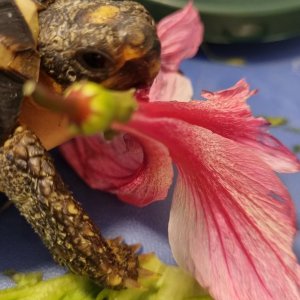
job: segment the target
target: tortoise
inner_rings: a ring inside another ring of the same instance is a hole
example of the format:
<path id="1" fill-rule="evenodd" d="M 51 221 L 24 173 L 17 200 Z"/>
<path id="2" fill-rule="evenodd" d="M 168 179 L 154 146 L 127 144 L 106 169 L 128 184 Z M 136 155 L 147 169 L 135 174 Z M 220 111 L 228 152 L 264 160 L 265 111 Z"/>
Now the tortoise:
<path id="1" fill-rule="evenodd" d="M 139 267 L 135 248 L 124 243 L 120 239 L 106 240 L 81 206 L 74 198 L 55 169 L 54 163 L 48 153 L 48 149 L 68 138 L 68 135 L 55 139 L 55 126 L 63 124 L 62 117 L 41 109 L 29 99 L 24 99 L 22 89 L 24 82 L 29 79 L 46 82 L 56 92 L 61 92 L 75 81 L 86 79 L 97 82 L 108 88 L 121 90 L 150 84 L 158 73 L 159 68 L 160 46 L 153 19 L 142 5 L 132 1 L 91 0 L 0 0 L 0 129 L 0 189 L 13 203 L 30 224 L 50 251 L 55 261 L 76 274 L 87 276 L 98 284 L 118 289 L 137 279 Z"/>

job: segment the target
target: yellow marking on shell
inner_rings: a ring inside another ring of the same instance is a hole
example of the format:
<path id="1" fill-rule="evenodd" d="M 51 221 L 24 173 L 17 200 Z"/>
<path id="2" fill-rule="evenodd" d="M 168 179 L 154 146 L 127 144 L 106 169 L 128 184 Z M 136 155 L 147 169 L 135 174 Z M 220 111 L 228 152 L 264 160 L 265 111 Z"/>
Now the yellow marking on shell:
<path id="1" fill-rule="evenodd" d="M 38 19 L 37 6 L 35 2 L 31 0 L 15 0 L 15 4 L 16 3 L 26 22 L 30 28 L 33 37 L 36 44 L 37 44 L 38 37 L 39 31 L 39 26 Z"/>
<path id="2" fill-rule="evenodd" d="M 26 78 L 37 80 L 39 71 L 40 63 L 40 58 L 35 48 L 36 43 L 37 45 L 38 33 L 38 21 L 37 8 L 35 3 L 31 0 L 15 0 L 16 5 L 23 16 L 31 32 L 33 38 L 35 42 L 35 45 L 32 45 L 32 49 L 28 49 L 25 51 L 19 51 L 22 46 L 12 39 L 7 36 L 0 36 L 0 69 L 3 69 L 14 72 L 21 75 Z"/>
<path id="3" fill-rule="evenodd" d="M 0 58 L 1 56 L 0 63 L 0 68 L 3 69 L 7 69 L 9 65 L 10 65 L 14 58 L 14 55 L 12 51 L 7 48 L 1 43 L 1 38 L 0 41 Z"/>
<path id="4" fill-rule="evenodd" d="M 91 23 L 98 24 L 106 23 L 106 22 L 111 20 L 117 18 L 119 13 L 120 13 L 120 9 L 118 7 L 111 5 L 106 5 L 100 7 L 94 11 L 90 13 L 86 16 L 87 20 Z"/>
<path id="5" fill-rule="evenodd" d="M 17 54 L 14 58 L 14 59 L 9 66 L 9 70 L 10 69 L 22 75 L 26 78 L 33 79 L 31 80 L 37 81 L 38 79 L 40 64 L 40 58 L 38 54 L 35 50 L 31 50 L 33 51 L 26 51 L 17 53 Z M 30 61 L 30 63 L 27 62 Z"/>

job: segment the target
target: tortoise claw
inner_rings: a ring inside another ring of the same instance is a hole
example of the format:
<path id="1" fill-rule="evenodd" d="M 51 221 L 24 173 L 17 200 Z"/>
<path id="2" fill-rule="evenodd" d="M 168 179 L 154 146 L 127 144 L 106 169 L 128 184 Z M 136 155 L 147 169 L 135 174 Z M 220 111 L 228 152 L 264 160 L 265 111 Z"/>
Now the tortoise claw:
<path id="1" fill-rule="evenodd" d="M 109 240 L 110 243 L 114 245 L 119 245 L 123 243 L 124 242 L 124 238 L 120 236 L 117 237 L 113 239 Z"/>
<path id="2" fill-rule="evenodd" d="M 132 251 L 133 253 L 137 253 L 142 249 L 142 245 L 139 243 L 135 244 L 133 244 L 128 246 Z"/>

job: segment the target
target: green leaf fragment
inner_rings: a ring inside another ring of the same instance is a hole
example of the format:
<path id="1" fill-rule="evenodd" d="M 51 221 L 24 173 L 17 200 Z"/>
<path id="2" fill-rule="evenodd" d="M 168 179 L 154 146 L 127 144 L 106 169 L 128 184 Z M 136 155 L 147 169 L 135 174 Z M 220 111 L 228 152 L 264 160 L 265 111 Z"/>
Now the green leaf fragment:
<path id="1" fill-rule="evenodd" d="M 272 125 L 270 126 L 276 127 L 286 125 L 288 123 L 288 119 L 283 117 L 277 116 L 266 116 L 268 117 L 263 117 Z"/>
<path id="2" fill-rule="evenodd" d="M 27 274 L 21 273 L 16 273 L 11 276 L 11 279 L 16 283 L 18 287 L 28 286 L 32 286 L 36 284 L 41 281 L 42 281 L 42 273 L 38 272 L 34 272 L 32 273 Z"/>
<path id="3" fill-rule="evenodd" d="M 153 254 L 143 256 L 140 260 L 142 267 L 153 272 L 154 276 L 145 276 L 147 277 L 140 276 L 139 283 L 141 288 L 123 290 L 121 291 L 115 291 L 104 289 L 95 300 L 170 300 L 199 300 L 212 299 L 198 284 L 191 276 L 178 267 L 173 266 L 169 266 L 163 263 Z"/>
<path id="4" fill-rule="evenodd" d="M 3 275 L 10 277 L 11 280 L 15 282 L 15 283 L 18 287 L 35 285 L 37 283 L 41 281 L 42 281 L 42 274 L 41 272 L 23 273 L 17 273 L 16 271 L 12 270 L 7 270 L 3 272 Z"/>
<path id="5" fill-rule="evenodd" d="M 0 300 L 95 300 L 97 295 L 100 291 L 100 288 L 98 287 L 88 279 L 71 274 L 66 275 L 44 281 L 37 282 L 34 285 L 30 284 L 21 286 L 17 285 L 16 287 L 0 291 Z M 24 275 L 21 276 L 28 276 L 29 278 L 33 275 L 29 273 L 30 274 Z"/>
<path id="6" fill-rule="evenodd" d="M 107 289 L 102 289 L 86 278 L 70 274 L 64 275 L 56 278 L 43 281 L 36 281 L 33 283 L 31 279 L 35 277 L 37 273 L 24 275 L 20 273 L 19 277 L 22 277 L 23 284 L 12 288 L 0 291 L 0 300 L 213 300 L 198 284 L 192 277 L 177 267 L 163 264 L 154 254 L 140 255 L 140 261 L 141 267 L 152 272 L 142 271 L 138 282 L 140 286 L 136 288 L 130 288 L 118 291 Z"/>
<path id="7" fill-rule="evenodd" d="M 298 134 L 300 134 L 300 128 L 288 126 L 286 129 L 291 132 Z"/>
<path id="8" fill-rule="evenodd" d="M 300 144 L 296 144 L 298 145 L 294 145 L 293 148 L 293 152 L 296 153 L 300 153 Z"/>

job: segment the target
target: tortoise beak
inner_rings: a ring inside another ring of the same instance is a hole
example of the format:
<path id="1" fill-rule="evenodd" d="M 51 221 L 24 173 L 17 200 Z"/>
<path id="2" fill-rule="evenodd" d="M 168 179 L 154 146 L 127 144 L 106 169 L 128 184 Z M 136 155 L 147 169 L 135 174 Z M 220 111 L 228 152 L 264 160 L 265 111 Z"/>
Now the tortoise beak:
<path id="1" fill-rule="evenodd" d="M 122 90 L 134 87 L 134 88 L 150 86 L 160 70 L 160 49 L 161 51 L 160 43 L 155 31 L 151 25 L 151 27 L 144 26 L 143 30 L 138 28 L 129 32 L 131 33 L 124 36 L 125 41 L 124 42 L 125 47 L 123 48 L 122 55 L 123 64 L 118 70 L 107 79 L 101 82 L 102 85 L 111 89 Z"/>
<path id="2" fill-rule="evenodd" d="M 151 56 L 150 57 L 133 60 L 126 62 L 124 66 L 114 75 L 100 83 L 105 87 L 111 89 L 120 90 L 124 90 L 134 88 L 146 87 L 150 86 L 158 73 L 160 68 L 160 61 L 156 59 Z"/>

